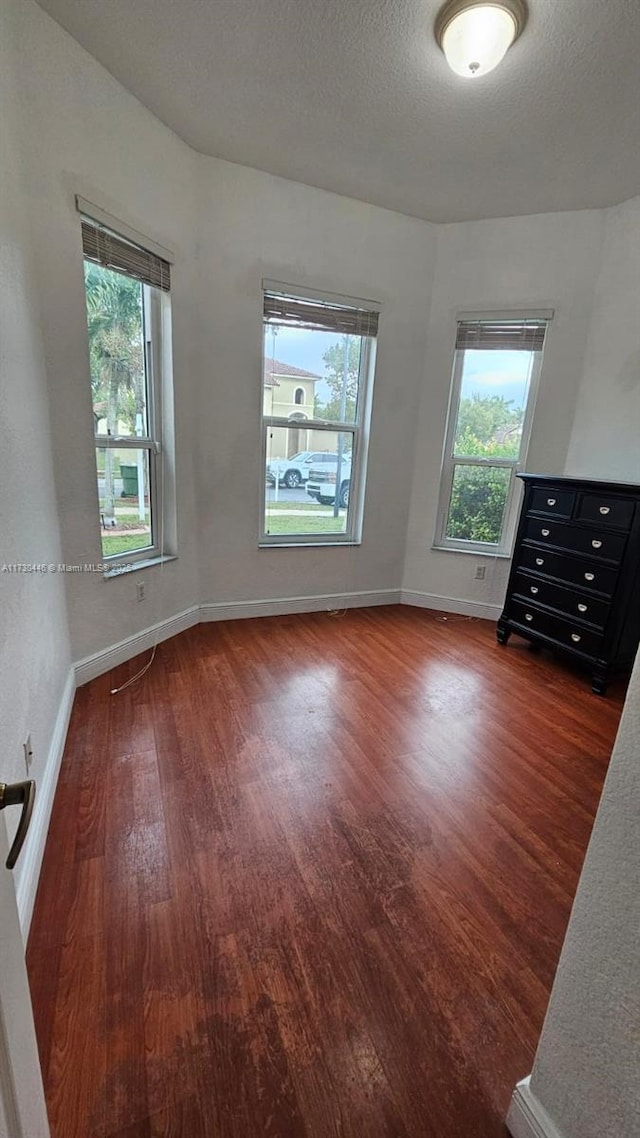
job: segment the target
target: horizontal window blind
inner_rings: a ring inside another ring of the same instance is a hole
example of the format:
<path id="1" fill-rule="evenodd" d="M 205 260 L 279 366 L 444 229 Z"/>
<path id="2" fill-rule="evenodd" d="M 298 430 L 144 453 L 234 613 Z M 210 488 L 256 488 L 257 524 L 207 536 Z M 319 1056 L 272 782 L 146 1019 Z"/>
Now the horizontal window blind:
<path id="1" fill-rule="evenodd" d="M 81 223 L 83 252 L 85 258 L 107 268 L 113 269 L 164 291 L 170 291 L 170 264 L 164 259 L 140 246 L 126 240 L 88 218 L 83 218 Z"/>
<path id="2" fill-rule="evenodd" d="M 329 302 L 315 301 L 311 299 L 284 295 L 266 290 L 264 296 L 264 319 L 266 323 L 371 337 L 377 336 L 379 315 L 378 311 Z"/>
<path id="3" fill-rule="evenodd" d="M 459 321 L 457 326 L 456 349 L 487 350 L 503 350 L 542 351 L 547 325 L 547 320 L 536 319 L 534 320 L 506 321 Z"/>

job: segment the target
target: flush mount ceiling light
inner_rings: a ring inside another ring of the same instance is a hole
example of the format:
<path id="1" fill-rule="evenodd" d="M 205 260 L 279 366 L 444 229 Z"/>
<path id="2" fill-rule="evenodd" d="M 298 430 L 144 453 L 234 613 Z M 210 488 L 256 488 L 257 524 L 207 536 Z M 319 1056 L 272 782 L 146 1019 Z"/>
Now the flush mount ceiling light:
<path id="1" fill-rule="evenodd" d="M 468 78 L 477 78 L 493 70 L 500 62 L 511 45 L 523 30 L 527 16 L 525 0 L 449 0 L 439 12 L 435 25 L 435 37 L 453 71 L 458 75 Z"/>

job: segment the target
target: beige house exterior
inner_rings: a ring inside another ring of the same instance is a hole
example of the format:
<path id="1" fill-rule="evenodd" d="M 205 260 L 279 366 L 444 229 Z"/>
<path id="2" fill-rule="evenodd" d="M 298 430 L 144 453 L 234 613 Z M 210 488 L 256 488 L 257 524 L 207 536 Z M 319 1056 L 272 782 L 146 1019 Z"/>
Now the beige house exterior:
<path id="1" fill-rule="evenodd" d="M 306 450 L 335 451 L 337 439 L 334 434 L 305 428 L 304 422 L 314 417 L 315 384 L 323 377 L 275 359 L 265 359 L 264 364 L 263 409 L 264 416 L 274 416 L 289 420 L 291 428 L 275 427 L 271 429 L 267 449 L 267 459 L 288 458 L 299 452 Z"/>

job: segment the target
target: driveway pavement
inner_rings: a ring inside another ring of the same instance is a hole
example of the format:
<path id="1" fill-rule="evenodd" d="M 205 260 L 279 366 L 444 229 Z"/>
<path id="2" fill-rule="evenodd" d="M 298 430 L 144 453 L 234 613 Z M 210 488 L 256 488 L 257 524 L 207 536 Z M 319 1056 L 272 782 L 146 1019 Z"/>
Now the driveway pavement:
<path id="1" fill-rule="evenodd" d="M 275 495 L 275 488 L 271 487 L 267 487 L 266 496 L 266 503 L 273 503 L 277 502 L 282 503 L 298 502 L 310 504 L 314 501 L 307 494 L 305 488 L 302 486 L 296 489 L 279 488 L 278 493 L 277 501 Z"/>

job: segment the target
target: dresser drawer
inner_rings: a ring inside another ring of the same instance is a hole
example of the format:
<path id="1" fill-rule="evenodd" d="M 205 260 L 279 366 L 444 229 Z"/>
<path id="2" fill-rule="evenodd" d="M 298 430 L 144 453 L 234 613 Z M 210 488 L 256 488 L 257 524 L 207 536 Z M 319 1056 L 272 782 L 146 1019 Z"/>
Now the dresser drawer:
<path id="1" fill-rule="evenodd" d="M 528 508 L 530 512 L 540 513 L 563 518 L 571 518 L 576 497 L 575 492 L 545 488 L 537 488 L 532 491 Z"/>
<path id="2" fill-rule="evenodd" d="M 609 603 L 544 580 L 518 572 L 515 583 L 515 592 L 521 597 L 525 597 L 535 603 L 553 608 L 562 613 L 604 628 L 610 608 Z"/>
<path id="3" fill-rule="evenodd" d="M 622 559 L 627 539 L 623 536 L 592 527 L 581 528 L 564 523 L 530 518 L 527 522 L 524 539 L 558 547 L 595 557 L 618 562 Z"/>
<path id="4" fill-rule="evenodd" d="M 566 582 L 610 596 L 614 591 L 618 575 L 616 570 L 582 559 L 522 545 L 518 557 L 518 567 L 527 569 L 556 578 L 560 583 Z"/>
<path id="5" fill-rule="evenodd" d="M 585 493 L 581 497 L 578 507 L 577 516 L 580 520 L 597 522 L 599 525 L 615 527 L 621 529 L 628 530 L 631 526 L 633 518 L 635 503 L 629 500 Z"/>
<path id="6" fill-rule="evenodd" d="M 585 629 L 583 625 L 540 610 L 534 606 L 521 603 L 514 599 L 509 605 L 508 618 L 524 628 L 548 637 L 558 643 L 591 657 L 595 657 L 603 636 L 598 632 Z"/>

